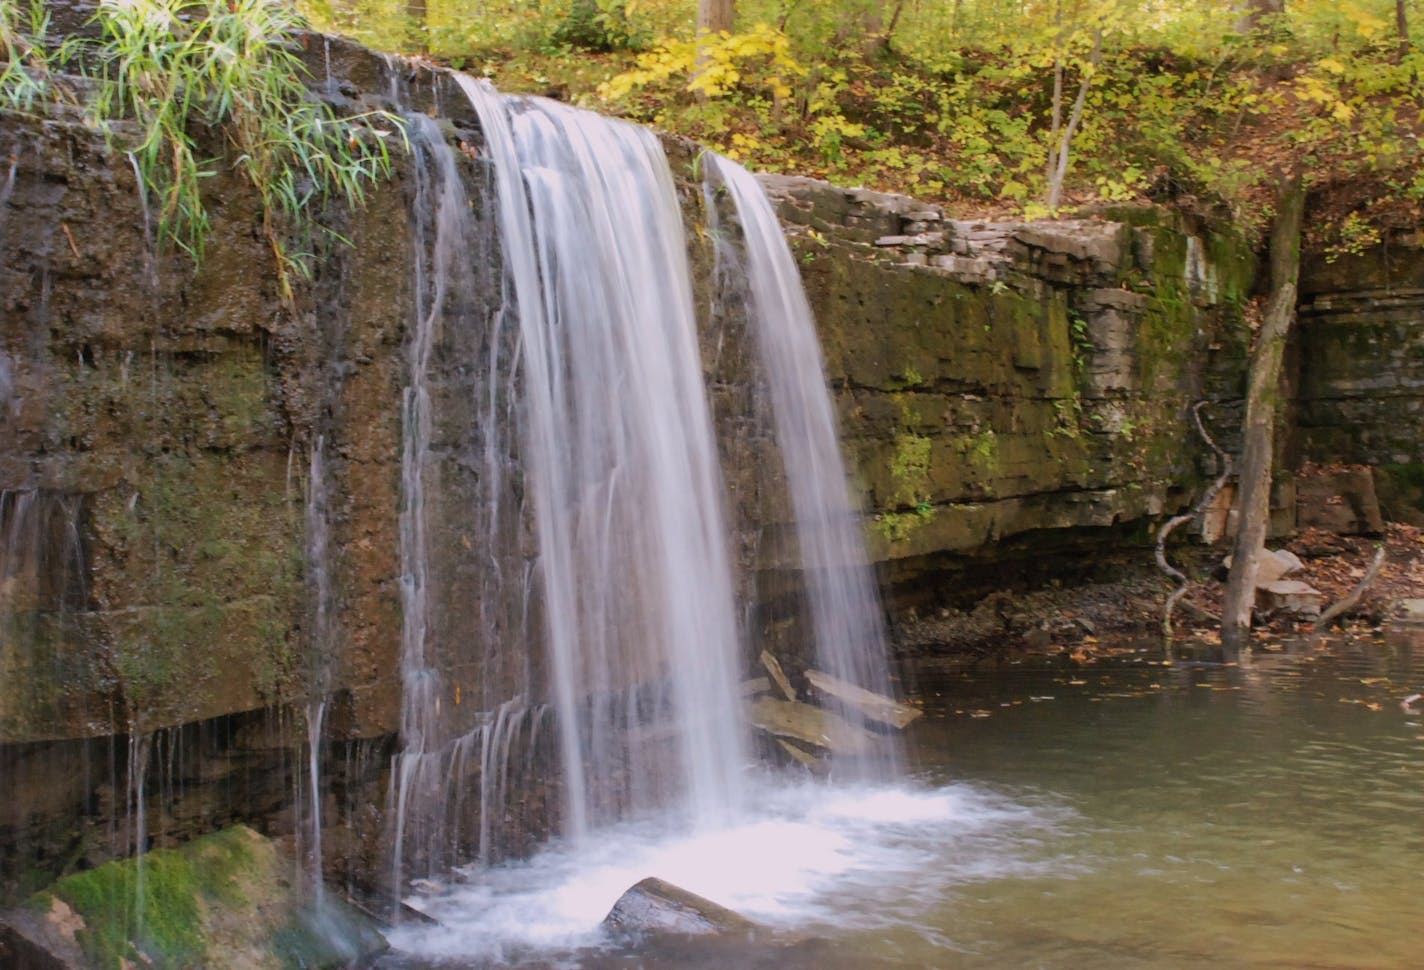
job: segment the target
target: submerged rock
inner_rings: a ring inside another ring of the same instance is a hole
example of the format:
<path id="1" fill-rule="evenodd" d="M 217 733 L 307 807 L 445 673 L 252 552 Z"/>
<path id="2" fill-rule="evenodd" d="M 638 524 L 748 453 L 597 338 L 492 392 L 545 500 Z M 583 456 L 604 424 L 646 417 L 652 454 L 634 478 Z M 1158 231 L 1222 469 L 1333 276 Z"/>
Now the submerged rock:
<path id="1" fill-rule="evenodd" d="M 605 927 L 619 935 L 670 934 L 688 936 L 731 935 L 750 937 L 761 928 L 758 924 L 725 907 L 656 877 L 648 877 L 634 885 L 619 898 L 603 921 Z"/>

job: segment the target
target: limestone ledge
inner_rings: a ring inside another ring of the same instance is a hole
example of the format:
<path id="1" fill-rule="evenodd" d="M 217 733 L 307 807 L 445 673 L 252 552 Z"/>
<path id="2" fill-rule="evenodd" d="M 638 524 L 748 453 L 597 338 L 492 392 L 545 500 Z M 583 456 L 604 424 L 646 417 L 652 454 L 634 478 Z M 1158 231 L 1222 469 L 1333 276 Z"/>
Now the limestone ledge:
<path id="1" fill-rule="evenodd" d="M 994 545 L 1009 536 L 1127 524 L 1147 524 L 1184 506 L 1208 464 L 1190 422 L 1189 407 L 1204 397 L 1222 402 L 1208 412 L 1226 431 L 1233 423 L 1248 338 L 1241 312 L 1254 274 L 1254 258 L 1238 239 L 1194 232 L 1169 212 L 1127 207 L 1098 217 L 1034 223 L 959 221 L 915 200 L 786 176 L 763 176 L 791 236 L 821 329 L 830 379 L 837 393 L 845 445 L 865 502 L 867 526 L 876 558 L 950 568 L 956 554 L 992 557 Z"/>

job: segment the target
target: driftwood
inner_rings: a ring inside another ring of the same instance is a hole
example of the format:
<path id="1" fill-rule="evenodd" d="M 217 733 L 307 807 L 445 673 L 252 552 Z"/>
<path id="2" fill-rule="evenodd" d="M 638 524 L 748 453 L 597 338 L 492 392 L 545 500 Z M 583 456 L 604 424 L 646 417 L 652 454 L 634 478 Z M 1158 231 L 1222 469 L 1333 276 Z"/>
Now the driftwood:
<path id="1" fill-rule="evenodd" d="M 767 671 L 771 679 L 781 691 L 788 701 L 794 702 L 798 700 L 797 695 L 782 667 L 777 659 L 767 651 L 763 650 L 760 655 L 760 662 Z"/>
<path id="2" fill-rule="evenodd" d="M 1360 600 L 1367 589 L 1376 579 L 1385 559 L 1385 547 L 1382 545 L 1377 548 L 1375 556 L 1362 579 L 1350 592 L 1325 610 L 1314 624 L 1314 629 L 1318 632 L 1323 632 L 1329 624 L 1354 607 Z"/>
<path id="3" fill-rule="evenodd" d="M 1169 639 L 1173 635 L 1172 616 L 1176 606 L 1191 584 L 1186 575 L 1171 565 L 1166 556 L 1166 543 L 1171 533 L 1178 527 L 1204 513 L 1225 486 L 1231 476 L 1232 468 L 1230 456 L 1219 446 L 1208 432 L 1201 417 L 1201 409 L 1207 401 L 1198 401 L 1191 410 L 1197 430 L 1205 442 L 1216 454 L 1221 465 L 1221 473 L 1203 494 L 1196 506 L 1188 513 L 1176 516 L 1166 522 L 1159 532 L 1155 552 L 1155 558 L 1160 569 L 1178 584 L 1164 604 L 1161 628 L 1164 637 Z M 1207 611 L 1192 607 L 1198 613 L 1219 622 L 1219 618 Z"/>
<path id="4" fill-rule="evenodd" d="M 867 690 L 814 669 L 809 669 L 805 671 L 806 680 L 821 694 L 835 699 L 867 720 L 873 721 L 901 730 L 924 713 L 920 710 L 898 702 L 891 698 Z"/>

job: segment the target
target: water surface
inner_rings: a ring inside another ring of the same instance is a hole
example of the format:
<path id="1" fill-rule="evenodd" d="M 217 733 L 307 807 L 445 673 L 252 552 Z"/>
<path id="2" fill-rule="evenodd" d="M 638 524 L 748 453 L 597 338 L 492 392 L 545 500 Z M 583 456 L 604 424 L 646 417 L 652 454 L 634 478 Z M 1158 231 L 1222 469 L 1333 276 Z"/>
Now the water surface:
<path id="1" fill-rule="evenodd" d="M 1424 724 L 1399 701 L 1424 686 L 1407 639 L 1268 653 L 1238 667 L 1158 663 L 1147 654 L 1105 657 L 1087 665 L 1046 660 L 964 668 L 923 663 L 909 674 L 928 714 L 909 733 L 917 767 L 904 784 L 851 788 L 753 777 L 758 809 L 735 827 L 693 837 L 647 821 L 611 830 L 580 850 L 557 846 L 521 865 L 468 874 L 468 882 L 417 902 L 445 926 L 397 933 L 391 967 L 753 967 L 1316 967 L 1397 968 L 1418 966 L 1424 919 Z M 789 949 L 696 945 L 621 951 L 599 935 L 596 924 L 622 890 L 647 875 L 659 875 L 770 925 Z"/>

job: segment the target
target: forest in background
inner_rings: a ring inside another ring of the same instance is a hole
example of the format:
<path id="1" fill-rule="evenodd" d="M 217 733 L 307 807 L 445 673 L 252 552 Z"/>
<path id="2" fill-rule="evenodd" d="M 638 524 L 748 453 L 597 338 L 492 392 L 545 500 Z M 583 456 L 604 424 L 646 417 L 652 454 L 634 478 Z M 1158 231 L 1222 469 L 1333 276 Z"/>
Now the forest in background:
<path id="1" fill-rule="evenodd" d="M 314 24 L 379 48 L 419 56 L 490 77 L 504 90 L 547 94 L 694 138 L 757 169 L 810 175 L 942 201 L 959 214 L 1038 217 L 1096 202 L 1147 200 L 1179 204 L 1204 217 L 1232 221 L 1248 231 L 1265 229 L 1280 175 L 1301 173 L 1322 213 L 1311 221 L 1312 243 L 1328 253 L 1354 252 L 1377 241 L 1384 228 L 1416 223 L 1424 190 L 1418 143 L 1424 57 L 1408 38 L 1418 0 L 1215 0 L 1185 4 L 1160 0 L 700 0 L 302 0 Z"/>

